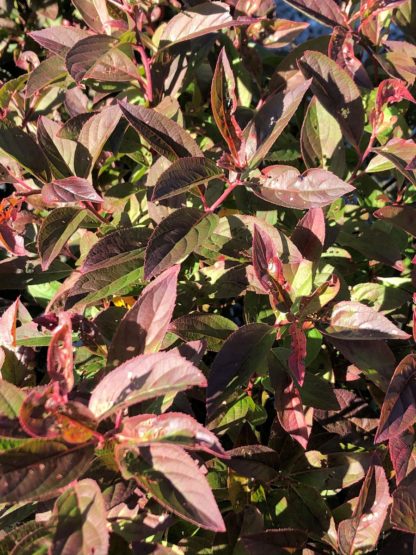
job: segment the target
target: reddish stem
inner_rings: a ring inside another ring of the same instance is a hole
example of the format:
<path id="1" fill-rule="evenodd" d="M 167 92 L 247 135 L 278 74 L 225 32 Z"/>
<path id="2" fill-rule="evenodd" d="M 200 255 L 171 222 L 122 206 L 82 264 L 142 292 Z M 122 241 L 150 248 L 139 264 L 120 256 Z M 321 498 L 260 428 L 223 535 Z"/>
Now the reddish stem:
<path id="1" fill-rule="evenodd" d="M 210 207 L 205 210 L 207 213 L 211 213 L 215 211 L 228 197 L 233 191 L 236 188 L 240 185 L 240 182 L 234 182 L 236 183 L 231 183 L 228 188 L 224 190 L 224 191 L 216 201 Z"/>

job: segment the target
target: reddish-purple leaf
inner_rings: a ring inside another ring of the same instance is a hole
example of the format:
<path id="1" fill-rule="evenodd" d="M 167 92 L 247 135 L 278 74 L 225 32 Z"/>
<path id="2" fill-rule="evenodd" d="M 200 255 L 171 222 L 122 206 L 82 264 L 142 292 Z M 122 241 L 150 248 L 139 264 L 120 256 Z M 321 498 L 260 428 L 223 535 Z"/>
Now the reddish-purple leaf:
<path id="1" fill-rule="evenodd" d="M 282 288 L 286 290 L 289 286 L 286 281 L 283 272 L 283 266 L 278 254 L 276 247 L 270 235 L 262 228 L 254 223 L 252 253 L 253 265 L 256 276 L 262 286 L 266 292 L 273 293 L 278 297 L 279 293 L 283 293 Z"/>
<path id="2" fill-rule="evenodd" d="M 220 442 L 214 434 L 205 428 L 190 416 L 182 413 L 170 412 L 162 415 L 144 414 L 128 418 L 123 420 L 123 426 L 121 432 L 116 436 L 122 441 L 127 441 L 141 447 L 152 444 L 159 443 L 175 444 L 188 449 L 201 450 L 217 456 L 224 456 L 224 451 Z"/>
<path id="3" fill-rule="evenodd" d="M 291 350 L 288 361 L 289 368 L 300 386 L 303 386 L 305 375 L 305 361 L 307 353 L 306 348 L 307 343 L 305 333 L 301 327 L 296 323 L 292 323 L 289 327 L 289 333 L 291 337 Z"/>
<path id="4" fill-rule="evenodd" d="M 137 403 L 153 398 L 182 391 L 194 386 L 206 387 L 206 380 L 202 373 L 190 362 L 183 357 L 175 349 L 168 352 L 153 353 L 141 355 L 130 359 L 106 375 L 94 389 L 89 402 L 89 408 L 96 417 L 100 419 L 106 418 L 116 411 Z"/>
<path id="5" fill-rule="evenodd" d="M 134 478 L 141 488 L 145 489 L 163 506 L 189 522 L 206 529 L 221 532 L 225 531 L 224 523 L 211 490 L 205 477 L 195 461 L 181 447 L 173 445 L 153 445 L 146 447 L 132 447 L 121 444 L 116 451 L 116 458 L 124 479 Z"/>
<path id="6" fill-rule="evenodd" d="M 245 141 L 245 157 L 248 164 L 252 167 L 257 166 L 264 158 L 277 139 L 283 131 L 298 108 L 311 82 L 303 80 L 299 83 L 299 79 L 295 79 L 295 84 L 289 82 L 288 87 L 284 90 L 276 93 L 269 97 L 245 128 L 243 132 L 243 138 Z"/>
<path id="7" fill-rule="evenodd" d="M 376 217 L 386 221 L 404 230 L 415 237 L 416 237 L 416 208 L 409 205 L 399 205 L 397 206 L 386 206 L 377 210 L 372 214 Z"/>
<path id="8" fill-rule="evenodd" d="M 367 167 L 366 171 L 371 173 L 388 169 L 395 168 L 401 173 L 414 185 L 416 185 L 416 174 L 412 169 L 408 169 L 408 165 L 416 155 L 416 143 L 411 139 L 393 138 L 384 145 L 373 149 L 378 155 L 373 158 Z M 386 162 L 386 158 L 390 163 Z"/>
<path id="9" fill-rule="evenodd" d="M 400 435 L 416 422 L 416 355 L 411 354 L 405 357 L 398 365 L 394 373 L 388 389 L 382 406 L 379 425 L 375 438 L 375 442 L 379 443 Z"/>
<path id="10" fill-rule="evenodd" d="M 324 211 L 320 208 L 313 208 L 309 210 L 297 224 L 292 234 L 291 238 L 294 243 L 299 249 L 304 257 L 309 260 L 314 261 L 318 261 L 322 252 L 326 234 Z"/>
<path id="11" fill-rule="evenodd" d="M 72 334 L 72 324 L 69 314 L 62 311 L 59 315 L 59 324 L 53 332 L 49 346 L 47 356 L 47 365 L 48 373 L 52 381 L 59 384 L 60 392 L 64 395 L 68 394 L 72 389 L 74 384 L 73 365 Z"/>
<path id="12" fill-rule="evenodd" d="M 376 546 L 387 515 L 387 511 L 391 501 L 388 482 L 383 467 L 378 464 L 370 466 L 359 494 L 358 502 L 351 518 L 343 521 L 339 524 L 338 532 L 338 536 L 340 551 L 342 555 L 353 555 L 356 553 L 363 553 L 373 550 Z"/>
<path id="13" fill-rule="evenodd" d="M 24 238 L 20 236 L 7 224 L 1 222 L 0 227 L 0 246 L 6 249 L 10 253 L 15 256 L 26 256 L 28 253 L 25 248 L 24 243 Z"/>
<path id="14" fill-rule="evenodd" d="M 47 204 L 64 203 L 71 203 L 79 201 L 86 201 L 98 203 L 103 201 L 102 197 L 96 192 L 89 180 L 78 177 L 67 177 L 67 178 L 55 180 L 43 186 L 41 193 L 43 201 Z"/>
<path id="15" fill-rule="evenodd" d="M 390 517 L 390 521 L 393 527 L 399 530 L 413 534 L 416 534 L 416 470 L 413 470 L 400 484 L 393 494 L 393 502 Z"/>
<path id="16" fill-rule="evenodd" d="M 86 30 L 76 27 L 60 25 L 46 28 L 38 31 L 34 31 L 30 33 L 30 37 L 43 47 L 55 54 L 59 55 L 60 57 L 64 58 L 69 50 L 80 40 L 89 36 L 89 34 Z"/>
<path id="17" fill-rule="evenodd" d="M 388 105 L 400 102 L 404 99 L 416 104 L 416 101 L 408 89 L 407 84 L 398 79 L 384 79 L 379 85 L 377 91 L 375 106 L 369 117 L 371 124 L 375 130 L 382 124 L 384 119 L 383 108 Z"/>
<path id="18" fill-rule="evenodd" d="M 290 5 L 309 16 L 329 27 L 334 27 L 338 25 L 347 27 L 347 19 L 345 14 L 334 0 L 325 0 L 325 2 L 321 2 L 318 0 L 284 0 Z"/>
<path id="19" fill-rule="evenodd" d="M 397 486 L 407 475 L 410 461 L 415 440 L 415 434 L 412 427 L 408 429 L 400 435 L 394 436 L 389 440 L 388 445 L 390 458 L 396 475 L 396 482 Z"/>
<path id="20" fill-rule="evenodd" d="M 300 209 L 299 210 L 322 207 L 330 204 L 342 196 L 351 192 L 355 189 L 353 186 L 343 181 L 332 173 L 322 169 L 316 168 L 308 170 L 302 174 L 295 168 L 290 166 L 277 165 L 266 168 L 262 171 L 264 175 L 260 178 L 258 186 L 254 185 L 253 190 L 258 196 L 274 204 L 290 208 Z"/>
<path id="21" fill-rule="evenodd" d="M 333 337 L 341 339 L 360 340 L 399 339 L 404 340 L 409 338 L 409 334 L 401 330 L 383 315 L 372 308 L 356 301 L 343 301 L 336 304 L 333 309 L 330 322 L 330 326 L 324 330 L 324 333 Z"/>
<path id="22" fill-rule="evenodd" d="M 118 365 L 127 360 L 140 354 L 158 351 L 161 345 L 171 320 L 176 299 L 177 281 L 180 266 L 174 266 L 160 275 L 143 290 L 138 300 L 122 319 L 115 332 L 108 353 L 108 362 L 114 365 Z"/>
<path id="23" fill-rule="evenodd" d="M 107 525 L 107 513 L 103 496 L 97 482 L 91 479 L 84 479 L 74 484 L 59 497 L 54 506 L 52 519 L 56 525 L 53 537 L 53 544 L 50 551 L 51 555 L 99 555 L 107 555 L 109 544 L 109 531 Z"/>
<path id="24" fill-rule="evenodd" d="M 317 51 L 305 51 L 298 64 L 306 79 L 312 79 L 311 90 L 329 113 L 335 117 L 343 130 L 346 137 L 354 146 L 358 150 L 364 127 L 364 112 L 361 94 L 357 86 L 347 71 L 343 69 L 334 61 L 327 56 Z"/>
<path id="25" fill-rule="evenodd" d="M 223 47 L 218 58 L 212 82 L 211 93 L 211 107 L 213 116 L 217 126 L 228 146 L 234 161 L 237 167 L 244 167 L 244 157 L 241 149 L 243 142 L 242 131 L 234 115 L 237 107 L 236 86 L 234 76 L 224 48 Z"/>
<path id="26" fill-rule="evenodd" d="M 328 56 L 338 64 L 341 68 L 347 70 L 358 86 L 364 87 L 372 90 L 373 86 L 367 72 L 362 63 L 355 55 L 354 50 L 354 41 L 352 32 L 342 27 L 335 27 L 331 36 L 328 52 Z"/>

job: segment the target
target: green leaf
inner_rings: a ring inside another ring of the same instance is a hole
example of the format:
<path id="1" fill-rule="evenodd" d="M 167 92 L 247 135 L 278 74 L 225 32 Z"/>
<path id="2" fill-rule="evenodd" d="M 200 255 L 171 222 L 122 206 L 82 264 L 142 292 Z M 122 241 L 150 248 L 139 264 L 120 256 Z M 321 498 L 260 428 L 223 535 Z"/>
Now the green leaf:
<path id="1" fill-rule="evenodd" d="M 0 414 L 5 417 L 9 419 L 14 419 L 18 418 L 20 409 L 21 406 L 25 397 L 25 393 L 20 389 L 11 383 L 0 378 Z"/>
<path id="2" fill-rule="evenodd" d="M 209 350 L 218 351 L 230 334 L 238 329 L 236 324 L 223 316 L 215 314 L 211 314 L 195 313 L 196 314 L 183 315 L 172 322 L 169 327 L 169 331 L 173 333 L 185 341 L 189 341 L 201 339 L 205 339 Z"/>

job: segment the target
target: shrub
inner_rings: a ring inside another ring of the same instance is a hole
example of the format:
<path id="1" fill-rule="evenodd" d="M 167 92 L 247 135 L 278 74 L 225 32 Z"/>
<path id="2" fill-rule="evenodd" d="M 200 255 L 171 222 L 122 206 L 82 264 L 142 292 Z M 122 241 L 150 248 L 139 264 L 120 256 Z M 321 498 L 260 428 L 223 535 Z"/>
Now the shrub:
<path id="1" fill-rule="evenodd" d="M 183 1 L 73 0 L 73 4 L 48 2 L 7 4 L 3 14 L 2 49 L 5 79 L 0 89 L 1 239 L 0 284 L 3 296 L 0 397 L 0 553 L 56 555 L 158 553 L 223 554 L 304 553 L 410 553 L 416 527 L 414 426 L 416 419 L 416 359 L 413 340 L 414 240 L 416 233 L 416 146 L 413 140 L 416 102 L 411 92 L 416 73 L 414 1 L 371 0 L 340 5 L 333 0 L 289 0 L 290 5 L 326 26 L 328 34 L 300 42 L 308 22 L 277 19 L 272 0 L 214 2 Z"/>

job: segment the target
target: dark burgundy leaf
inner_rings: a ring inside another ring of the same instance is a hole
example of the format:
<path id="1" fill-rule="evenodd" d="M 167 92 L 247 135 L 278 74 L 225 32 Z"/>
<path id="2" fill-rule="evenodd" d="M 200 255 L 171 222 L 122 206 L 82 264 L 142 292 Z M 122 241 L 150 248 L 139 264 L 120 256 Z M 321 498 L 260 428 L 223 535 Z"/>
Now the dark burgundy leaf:
<path id="1" fill-rule="evenodd" d="M 304 382 L 306 369 L 305 366 L 305 361 L 307 354 L 306 348 L 307 344 L 305 332 L 303 331 L 302 327 L 295 323 L 292 323 L 289 327 L 289 332 L 291 339 L 291 352 L 288 360 L 289 370 L 290 370 L 300 386 L 302 386 Z"/>
<path id="2" fill-rule="evenodd" d="M 413 470 L 401 483 L 397 489 L 393 492 L 393 502 L 390 516 L 390 520 L 393 527 L 402 531 L 416 534 L 416 470 Z"/>
<path id="3" fill-rule="evenodd" d="M 297 224 L 292 234 L 291 238 L 294 243 L 299 249 L 304 257 L 309 260 L 314 261 L 319 260 L 324 245 L 326 233 L 324 212 L 321 208 L 313 208 L 309 210 Z"/>
<path id="4" fill-rule="evenodd" d="M 415 435 L 413 429 L 411 428 L 400 435 L 394 436 L 388 441 L 389 453 L 390 457 L 396 476 L 396 483 L 398 484 L 406 477 L 413 448 L 415 441 Z"/>

